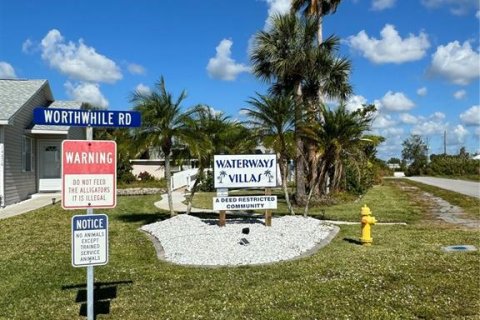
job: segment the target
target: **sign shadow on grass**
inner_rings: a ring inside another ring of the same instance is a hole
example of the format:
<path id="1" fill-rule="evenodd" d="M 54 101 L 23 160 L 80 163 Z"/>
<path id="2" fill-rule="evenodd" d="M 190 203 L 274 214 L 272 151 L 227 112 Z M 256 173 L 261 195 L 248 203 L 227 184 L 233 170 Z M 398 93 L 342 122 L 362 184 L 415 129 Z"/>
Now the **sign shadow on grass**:
<path id="1" fill-rule="evenodd" d="M 165 220 L 171 217 L 169 213 L 160 213 L 156 212 L 158 213 L 140 213 L 122 214 L 115 217 L 115 219 L 121 220 L 121 221 L 129 223 L 136 223 L 140 222 L 143 225 L 150 224 L 156 222 Z"/>
<path id="2" fill-rule="evenodd" d="M 349 243 L 358 245 L 362 245 L 361 241 L 357 239 L 351 238 L 343 238 L 343 240 Z"/>
<path id="3" fill-rule="evenodd" d="M 98 314 L 110 314 L 110 302 L 117 297 L 117 289 L 118 285 L 131 285 L 134 281 L 118 281 L 114 282 L 94 282 L 94 320 Z M 62 286 L 62 290 L 78 289 L 76 298 L 74 302 L 81 303 L 80 307 L 79 316 L 87 316 L 87 293 L 86 284 L 78 284 L 76 285 L 66 285 Z"/>

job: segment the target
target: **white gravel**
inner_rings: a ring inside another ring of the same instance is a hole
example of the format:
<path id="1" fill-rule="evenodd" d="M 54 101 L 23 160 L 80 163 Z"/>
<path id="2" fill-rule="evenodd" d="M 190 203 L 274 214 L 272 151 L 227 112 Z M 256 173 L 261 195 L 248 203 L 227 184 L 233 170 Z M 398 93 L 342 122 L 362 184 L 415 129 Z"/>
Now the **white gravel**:
<path id="1" fill-rule="evenodd" d="M 143 226 L 142 229 L 158 239 L 164 251 L 164 258 L 168 261 L 183 265 L 221 266 L 248 265 L 269 263 L 292 259 L 301 255 L 313 249 L 332 234 L 338 230 L 335 226 L 323 223 L 317 219 L 294 216 L 286 216 L 272 219 L 272 227 L 265 227 L 263 219 L 238 220 L 228 219 L 225 227 L 216 226 L 217 220 L 205 220 L 189 215 L 182 214 L 166 220 Z M 242 234 L 242 228 L 249 228 L 249 234 Z"/>

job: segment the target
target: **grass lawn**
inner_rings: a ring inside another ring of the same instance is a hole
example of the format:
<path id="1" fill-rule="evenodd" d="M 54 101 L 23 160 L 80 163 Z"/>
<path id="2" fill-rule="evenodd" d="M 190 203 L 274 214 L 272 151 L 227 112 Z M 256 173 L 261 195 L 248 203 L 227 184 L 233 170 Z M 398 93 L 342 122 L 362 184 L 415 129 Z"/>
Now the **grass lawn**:
<path id="1" fill-rule="evenodd" d="M 480 251 L 465 253 L 443 253 L 441 246 L 460 244 L 469 244 L 480 247 L 479 230 L 465 230 L 429 220 L 422 203 L 415 201 L 414 191 L 404 192 L 398 189 L 395 181 L 373 189 L 358 203 L 325 208 L 327 217 L 358 220 L 361 205 L 366 202 L 379 221 L 408 221 L 408 226 L 373 226 L 374 245 L 370 247 L 359 246 L 354 242 L 359 236 L 359 226 L 341 226 L 341 230 L 332 243 L 314 255 L 304 259 L 265 266 L 209 269 L 177 266 L 158 260 L 151 242 L 138 228 L 144 224 L 167 218 L 166 214 L 153 207 L 153 203 L 159 196 L 119 197 L 117 208 L 105 211 L 110 219 L 110 249 L 109 264 L 95 268 L 96 281 L 102 283 L 103 290 L 97 296 L 110 294 L 108 314 L 99 314 L 97 319 L 402 319 L 480 319 Z M 23 215 L 0 221 L 0 319 L 84 319 L 79 313 L 81 294 L 85 288 L 86 268 L 72 268 L 70 253 L 70 220 L 72 215 L 85 213 L 65 211 L 57 204 Z"/>
<path id="2" fill-rule="evenodd" d="M 374 186 L 373 189 L 361 198 L 357 199 L 353 198 L 341 204 L 337 205 L 311 207 L 309 211 L 309 215 L 325 220 L 360 221 L 360 209 L 365 203 L 370 208 L 373 214 L 379 221 L 386 222 L 410 222 L 418 220 L 420 211 L 417 204 L 411 202 L 407 194 L 400 192 L 398 188 L 393 186 L 395 182 L 391 180 L 386 180 L 382 186 Z M 216 196 L 216 192 L 201 192 L 194 195 L 193 207 L 212 209 L 212 197 Z M 280 189 L 275 189 L 273 193 L 278 196 L 278 209 L 274 211 L 274 215 L 283 215 L 288 214 L 287 208 L 283 193 Z M 263 194 L 261 190 L 256 191 L 230 192 L 229 195 L 240 195 Z M 296 214 L 303 215 L 303 208 L 295 208 Z M 265 211 L 255 211 L 262 214 Z"/>

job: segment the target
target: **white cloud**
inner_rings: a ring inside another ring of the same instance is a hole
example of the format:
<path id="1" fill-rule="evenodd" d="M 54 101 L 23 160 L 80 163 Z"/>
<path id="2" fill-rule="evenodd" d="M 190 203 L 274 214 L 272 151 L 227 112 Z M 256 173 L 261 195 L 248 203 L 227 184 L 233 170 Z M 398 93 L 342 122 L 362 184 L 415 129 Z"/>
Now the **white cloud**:
<path id="1" fill-rule="evenodd" d="M 432 9 L 442 7 L 444 6 L 449 7 L 451 13 L 455 15 L 463 15 L 468 13 L 472 9 L 478 8 L 479 4 L 478 0 L 421 0 L 422 4 L 427 7 Z"/>
<path id="2" fill-rule="evenodd" d="M 462 85 L 466 85 L 476 78 L 480 77 L 480 54 L 472 49 L 470 44 L 467 40 L 461 45 L 457 40 L 444 46 L 442 45 L 438 47 L 436 51 L 432 56 L 432 63 L 430 70 L 433 74 L 444 78 L 456 84 Z"/>
<path id="3" fill-rule="evenodd" d="M 467 129 L 462 125 L 458 124 L 453 130 L 452 129 L 453 135 L 448 135 L 447 133 L 447 141 L 451 144 L 455 145 L 456 144 L 462 144 L 465 142 L 465 138 L 467 137 L 469 133 Z"/>
<path id="4" fill-rule="evenodd" d="M 36 47 L 34 43 L 31 39 L 28 38 L 23 42 L 22 47 L 22 52 L 28 54 L 29 54 L 35 51 L 35 47 Z"/>
<path id="5" fill-rule="evenodd" d="M 404 93 L 400 92 L 396 92 L 388 91 L 380 101 L 383 107 L 384 107 L 388 110 L 393 111 L 407 111 L 413 108 L 415 105 L 411 100 L 406 97 Z"/>
<path id="6" fill-rule="evenodd" d="M 380 11 L 385 9 L 392 8 L 395 4 L 396 0 L 372 0 L 372 4 L 371 9 L 376 11 Z"/>
<path id="7" fill-rule="evenodd" d="M 400 136 L 404 134 L 404 130 L 403 128 L 393 127 L 389 127 L 391 128 L 387 128 L 382 131 L 382 136 L 387 137 L 395 137 Z"/>
<path id="8" fill-rule="evenodd" d="M 362 108 L 364 104 L 367 104 L 367 99 L 360 95 L 353 95 L 351 96 L 350 96 L 346 103 L 346 109 L 351 112 L 355 111 Z"/>
<path id="9" fill-rule="evenodd" d="M 476 15 L 475 15 L 477 19 L 480 19 L 480 10 L 477 10 Z"/>
<path id="10" fill-rule="evenodd" d="M 0 61 L 0 79 L 12 79 L 17 78 L 14 68 L 8 63 L 3 61 Z"/>
<path id="11" fill-rule="evenodd" d="M 440 112 L 436 112 L 434 113 L 428 118 L 436 121 L 441 121 L 445 119 L 445 117 L 446 117 L 444 113 Z"/>
<path id="12" fill-rule="evenodd" d="M 422 87 L 420 88 L 416 91 L 417 95 L 422 96 L 426 96 L 428 92 L 428 91 L 426 87 Z"/>
<path id="13" fill-rule="evenodd" d="M 148 94 L 152 92 L 151 91 L 150 87 L 147 87 L 149 86 L 142 84 L 144 83 L 141 83 L 137 85 L 135 89 L 137 91 L 140 93 L 144 94 Z"/>
<path id="14" fill-rule="evenodd" d="M 348 37 L 347 42 L 352 48 L 361 52 L 364 57 L 373 62 L 378 64 L 387 63 L 400 63 L 418 60 L 425 56 L 426 51 L 430 46 L 427 35 L 422 31 L 418 36 L 411 34 L 406 38 L 402 39 L 393 25 L 386 24 L 380 33 L 382 38 L 380 40 L 373 37 L 370 38 L 364 30 L 360 31 L 357 35 Z"/>
<path id="15" fill-rule="evenodd" d="M 71 41 L 67 43 L 59 31 L 55 29 L 51 29 L 41 41 L 42 58 L 48 62 L 51 67 L 56 69 L 62 73 L 73 79 L 92 82 L 101 82 L 114 83 L 122 78 L 121 71 L 114 61 L 96 52 L 95 48 L 86 46 L 81 38 L 77 44 Z"/>
<path id="16" fill-rule="evenodd" d="M 401 113 L 399 117 L 402 123 L 407 124 L 417 124 L 418 122 L 418 118 L 410 114 L 406 113 Z"/>
<path id="17" fill-rule="evenodd" d="M 467 94 L 466 90 L 461 89 L 461 90 L 456 91 L 453 95 L 455 99 L 459 100 L 465 98 L 466 96 L 466 92 Z"/>
<path id="18" fill-rule="evenodd" d="M 436 112 L 428 117 L 418 117 L 418 121 L 416 125 L 412 128 L 411 133 L 421 135 L 435 135 L 441 134 L 445 131 L 448 126 L 449 125 L 443 122 L 445 118 L 445 114 L 440 112 Z"/>
<path id="19" fill-rule="evenodd" d="M 459 116 L 463 123 L 464 124 L 468 126 L 480 126 L 480 105 L 475 105 L 470 108 L 464 112 L 459 115 L 461 116 Z"/>
<path id="20" fill-rule="evenodd" d="M 396 121 L 392 119 L 393 118 L 389 115 L 387 115 L 377 114 L 377 115 L 374 120 L 372 126 L 373 129 L 382 129 L 389 128 L 395 125 L 396 123 Z"/>
<path id="21" fill-rule="evenodd" d="M 276 14 L 285 14 L 289 12 L 291 4 L 291 0 L 263 0 L 267 3 L 268 7 L 268 16 L 265 22 L 264 29 L 264 30 L 268 30 L 270 26 L 270 18 Z"/>
<path id="22" fill-rule="evenodd" d="M 234 43 L 228 39 L 223 39 L 220 43 L 216 48 L 216 56 L 210 59 L 206 68 L 210 77 L 217 79 L 230 81 L 235 80 L 237 76 L 241 73 L 246 72 L 250 72 L 250 67 L 243 64 L 237 63 L 231 57 L 231 47 Z"/>
<path id="23" fill-rule="evenodd" d="M 77 101 L 87 102 L 95 106 L 103 108 L 108 108 L 108 100 L 104 97 L 99 88 L 99 84 L 83 82 L 73 84 L 69 81 L 67 81 L 64 86 L 65 86 L 68 95 L 73 99 Z"/>
<path id="24" fill-rule="evenodd" d="M 146 71 L 144 67 L 138 64 L 132 63 L 130 63 L 127 68 L 130 73 L 132 74 L 141 75 L 145 74 Z"/>

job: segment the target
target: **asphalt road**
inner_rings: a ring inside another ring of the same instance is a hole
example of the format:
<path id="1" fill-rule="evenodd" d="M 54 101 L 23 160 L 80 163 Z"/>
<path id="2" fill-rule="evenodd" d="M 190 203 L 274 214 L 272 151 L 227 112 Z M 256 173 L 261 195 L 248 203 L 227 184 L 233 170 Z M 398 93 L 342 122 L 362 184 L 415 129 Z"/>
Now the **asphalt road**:
<path id="1" fill-rule="evenodd" d="M 422 183 L 435 186 L 441 188 L 459 193 L 470 196 L 480 198 L 480 182 L 467 181 L 461 180 L 457 180 L 441 178 L 427 177 L 406 177 L 408 179 Z"/>

